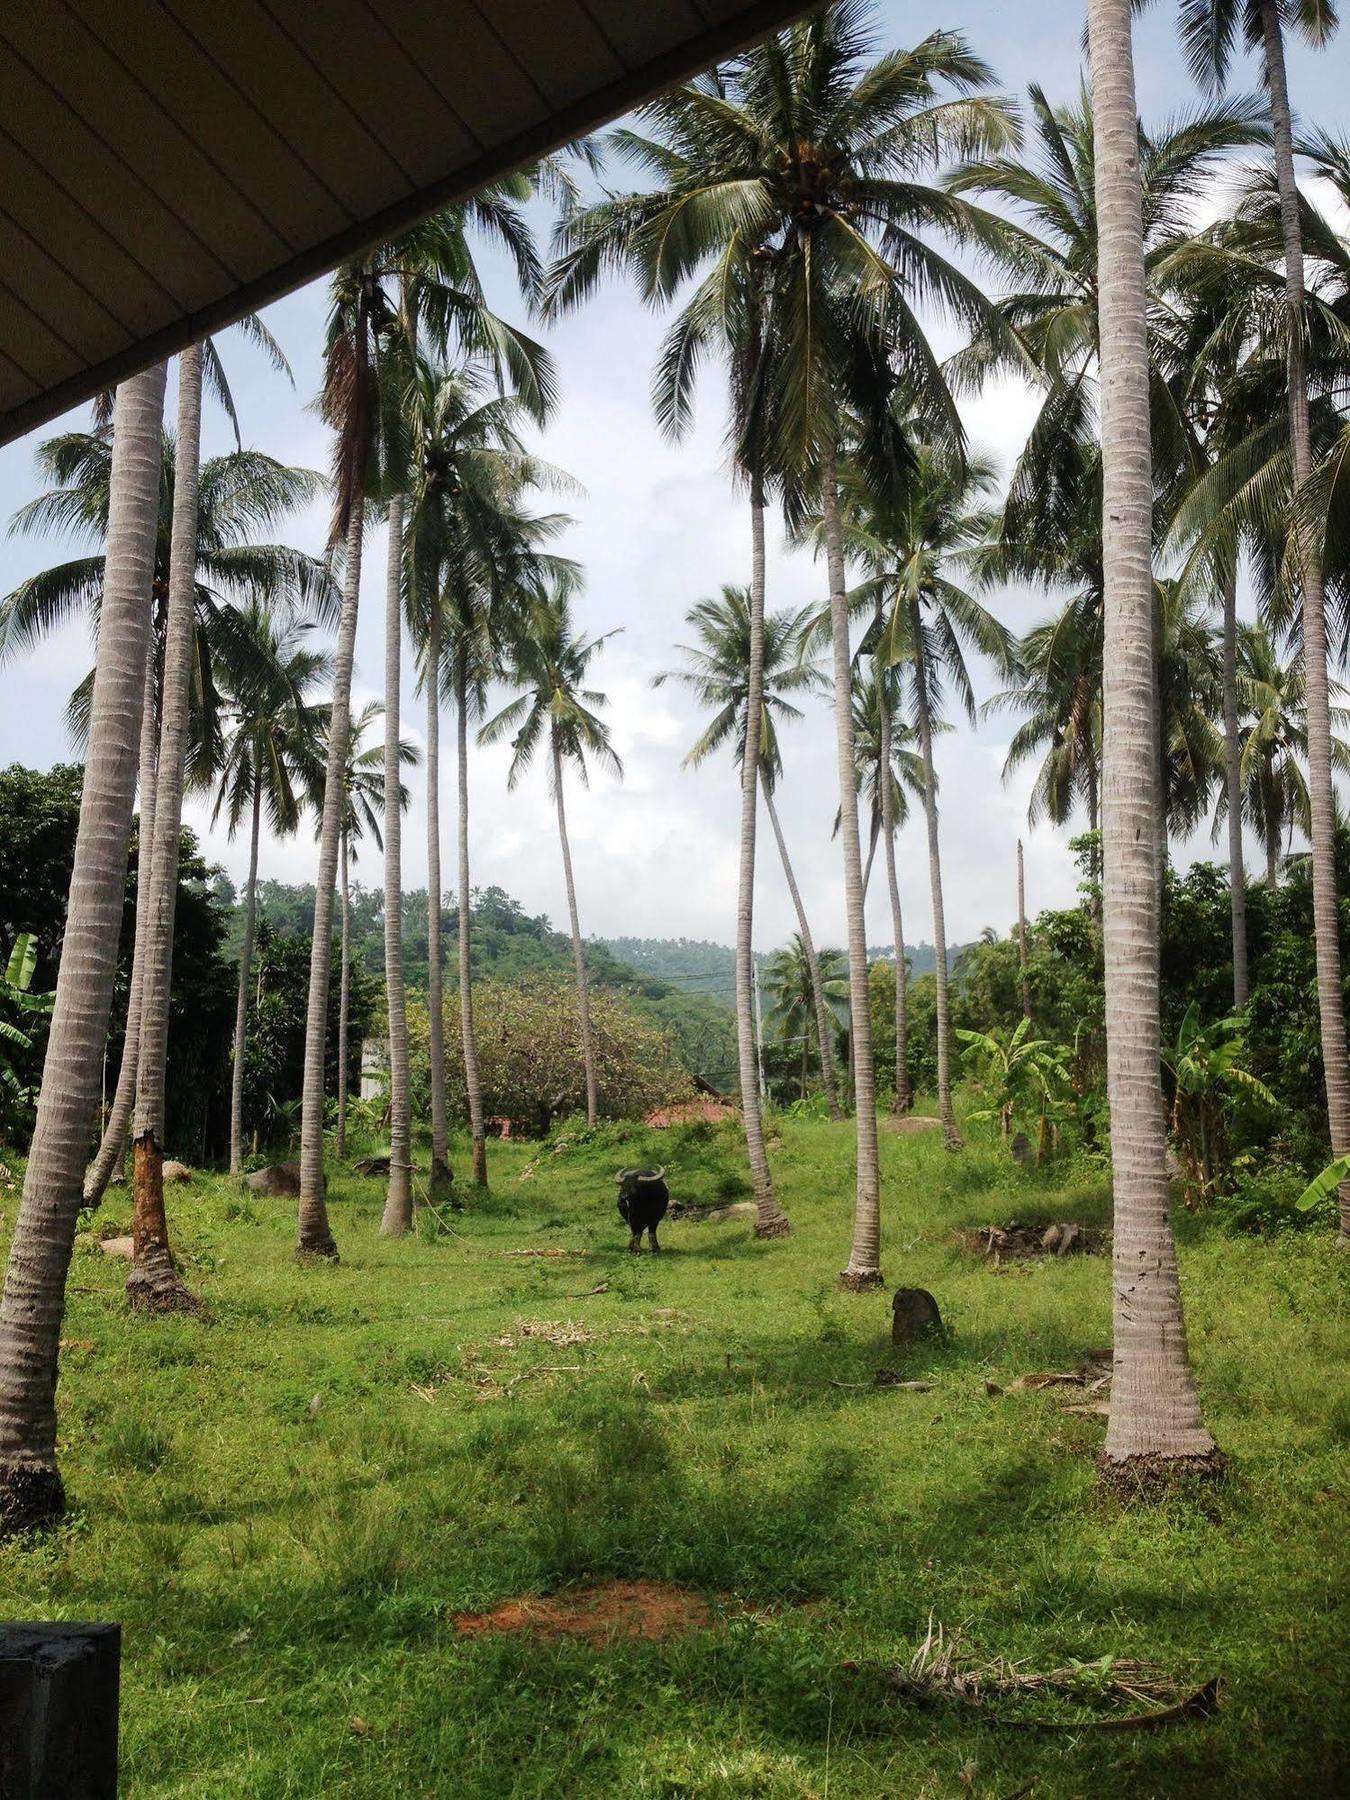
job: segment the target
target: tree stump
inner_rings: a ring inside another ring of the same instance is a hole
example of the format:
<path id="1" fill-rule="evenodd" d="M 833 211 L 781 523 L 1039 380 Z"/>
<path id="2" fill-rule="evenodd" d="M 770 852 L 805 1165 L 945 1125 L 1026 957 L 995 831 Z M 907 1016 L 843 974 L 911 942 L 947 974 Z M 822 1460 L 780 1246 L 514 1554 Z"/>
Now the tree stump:
<path id="1" fill-rule="evenodd" d="M 0 1625 L 0 1793 L 8 1800 L 116 1800 L 120 1643 L 120 1627 L 115 1624 L 51 1624 L 41 1622 Z"/>
<path id="2" fill-rule="evenodd" d="M 897 1291 L 893 1299 L 892 1342 L 897 1345 L 908 1345 L 924 1338 L 942 1334 L 942 1324 L 938 1306 L 932 1295 L 925 1290 L 916 1288 L 903 1288 Z"/>

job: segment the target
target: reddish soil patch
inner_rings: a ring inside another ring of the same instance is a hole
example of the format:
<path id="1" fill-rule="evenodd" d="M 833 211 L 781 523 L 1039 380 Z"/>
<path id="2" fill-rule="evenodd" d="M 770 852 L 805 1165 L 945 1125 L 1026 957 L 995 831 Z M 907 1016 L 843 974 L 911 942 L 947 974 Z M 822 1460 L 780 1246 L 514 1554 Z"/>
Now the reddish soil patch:
<path id="1" fill-rule="evenodd" d="M 706 1628 L 712 1622 L 712 1610 L 706 1599 L 672 1584 L 641 1581 L 605 1583 L 596 1587 L 544 1597 L 530 1597 L 508 1601 L 485 1613 L 456 1615 L 455 1626 L 461 1634 L 526 1632 L 542 1638 L 579 1638 L 600 1649 L 616 1641 L 656 1641 Z"/>

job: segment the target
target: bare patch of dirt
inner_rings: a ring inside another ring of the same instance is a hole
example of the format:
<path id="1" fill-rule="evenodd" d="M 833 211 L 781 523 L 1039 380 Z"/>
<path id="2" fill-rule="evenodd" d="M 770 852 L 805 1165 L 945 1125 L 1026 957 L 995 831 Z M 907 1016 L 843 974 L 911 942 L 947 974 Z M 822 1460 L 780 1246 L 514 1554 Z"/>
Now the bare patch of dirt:
<path id="1" fill-rule="evenodd" d="M 580 1321 L 564 1320 L 521 1320 L 516 1321 L 512 1329 L 496 1338 L 495 1343 L 501 1348 L 514 1349 L 523 1341 L 542 1341 L 558 1347 L 565 1347 L 594 1341 L 596 1333 Z"/>
<path id="2" fill-rule="evenodd" d="M 1079 1254 L 1102 1255 L 1109 1244 L 1111 1234 L 1103 1228 L 1065 1221 L 1048 1225 L 1025 1225 L 1013 1220 L 1005 1224 L 964 1229 L 954 1234 L 957 1245 L 968 1254 L 985 1258 L 997 1266 L 1003 1262 Z"/>
<path id="3" fill-rule="evenodd" d="M 708 1599 L 675 1585 L 648 1581 L 624 1582 L 616 1581 L 550 1596 L 523 1598 L 507 1601 L 485 1613 L 456 1615 L 455 1626 L 462 1635 L 524 1632 L 545 1639 L 578 1638 L 600 1649 L 619 1641 L 658 1641 L 708 1628 L 715 1615 Z"/>
<path id="4" fill-rule="evenodd" d="M 941 1130 L 941 1119 L 916 1115 L 887 1115 L 878 1120 L 881 1133 L 893 1135 L 915 1135 L 934 1130 Z"/>
<path id="5" fill-rule="evenodd" d="M 589 1254 L 588 1250 L 577 1248 L 548 1247 L 550 1248 L 529 1248 L 506 1251 L 503 1255 L 509 1258 L 536 1258 L 552 1260 L 576 1257 L 583 1257 Z"/>

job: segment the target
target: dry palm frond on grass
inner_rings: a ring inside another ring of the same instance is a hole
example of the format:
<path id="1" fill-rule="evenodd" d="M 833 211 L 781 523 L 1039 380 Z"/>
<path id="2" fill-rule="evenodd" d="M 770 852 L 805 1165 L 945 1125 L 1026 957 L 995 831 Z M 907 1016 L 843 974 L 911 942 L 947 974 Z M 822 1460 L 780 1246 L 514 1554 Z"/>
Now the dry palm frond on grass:
<path id="1" fill-rule="evenodd" d="M 1032 1729 L 1138 1729 L 1210 1716 L 1217 1706 L 1220 1684 L 1218 1676 L 1193 1689 L 1180 1686 L 1154 1662 L 1108 1656 L 1086 1663 L 1075 1663 L 1043 1672 L 1030 1671 L 1002 1656 L 982 1664 L 963 1654 L 959 1631 L 950 1633 L 930 1615 L 927 1634 L 906 1663 L 889 1671 L 889 1683 L 896 1694 L 920 1703 L 953 1702 L 984 1710 L 989 1702 L 1045 1693 L 1100 1707 L 1127 1704 L 1147 1710 L 1127 1714 L 1117 1710 L 1084 1718 L 1042 1719 L 985 1714 L 993 1723 Z"/>

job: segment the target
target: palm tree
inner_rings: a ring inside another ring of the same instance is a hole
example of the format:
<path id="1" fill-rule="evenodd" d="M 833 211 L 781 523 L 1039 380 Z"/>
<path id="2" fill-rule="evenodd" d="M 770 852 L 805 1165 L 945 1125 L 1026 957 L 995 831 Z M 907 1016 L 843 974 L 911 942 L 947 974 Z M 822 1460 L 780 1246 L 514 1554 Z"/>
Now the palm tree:
<path id="1" fill-rule="evenodd" d="M 1104 936 L 1114 1207 L 1114 1378 L 1102 1467 L 1110 1477 L 1141 1482 L 1176 1468 L 1214 1470 L 1221 1459 L 1200 1415 L 1187 1349 L 1168 1201 L 1165 1128 L 1160 1081 L 1160 1008 L 1158 978 L 1157 733 L 1153 619 L 1150 383 L 1145 256 L 1129 0 L 1088 0 L 1095 161 L 1102 451 L 1105 636 L 1103 698 Z"/>
<path id="2" fill-rule="evenodd" d="M 231 1086 L 230 1174 L 240 1174 L 243 1154 L 243 1099 L 248 1008 L 257 919 L 257 888 L 261 825 L 264 808 L 273 834 L 289 835 L 298 828 L 303 789 L 313 770 L 318 722 L 307 698 L 312 687 L 329 673 L 328 656 L 306 647 L 307 626 L 298 624 L 277 608 L 255 597 L 241 609 L 240 627 L 253 644 L 253 655 L 225 683 L 222 698 L 227 725 L 212 822 L 225 815 L 231 839 L 247 818 L 250 848 L 237 998 Z"/>
<path id="3" fill-rule="evenodd" d="M 656 178 L 657 191 L 611 198 L 564 223 L 563 256 L 550 281 L 555 304 L 581 297 L 610 267 L 632 267 L 654 301 L 667 301 L 694 275 L 702 278 L 662 354 L 663 387 L 671 409 L 687 407 L 697 365 L 706 352 L 734 343 L 733 452 L 750 481 L 753 520 L 761 487 L 779 483 L 795 519 L 815 495 L 822 505 L 834 627 L 835 718 L 852 991 L 858 1146 L 856 1229 L 845 1285 L 873 1286 L 879 1271 L 879 1177 L 860 848 L 854 782 L 848 617 L 835 471 L 849 408 L 863 417 L 866 461 L 878 479 L 893 478 L 904 459 L 884 403 L 897 380 L 914 390 L 914 403 L 959 436 L 954 406 L 909 302 L 917 290 L 967 324 L 984 319 L 988 309 L 979 289 L 941 256 L 932 234 L 985 241 L 994 227 L 977 209 L 924 183 L 944 155 L 999 149 L 1016 135 L 1009 108 L 978 94 L 992 77 L 956 33 L 943 32 L 872 62 L 867 9 L 855 3 L 826 6 L 721 69 L 649 102 L 639 116 L 650 134 L 620 133 L 615 142 Z M 752 824 L 750 754 L 743 770 L 743 823 Z M 744 1087 L 749 1085 L 749 1040 L 743 1015 L 740 1034 Z M 752 538 L 752 598 L 758 606 L 760 549 Z M 767 1162 L 756 1171 L 762 1209 L 768 1205 Z M 751 692 L 751 750 L 759 711 Z M 741 988 L 749 973 L 742 945 Z"/>
<path id="4" fill-rule="evenodd" d="M 339 886 L 340 923 L 336 1146 L 339 1159 L 346 1155 L 349 1066 L 348 1028 L 350 980 L 350 865 L 358 860 L 354 846 L 368 834 L 379 852 L 386 848 L 382 830 L 384 815 L 384 743 L 366 743 L 367 734 L 385 711 L 380 701 L 370 701 L 351 719 L 342 775 L 340 827 Z M 326 763 L 311 761 L 310 802 L 321 819 L 323 814 L 323 783 L 326 779 Z M 415 747 L 404 739 L 399 742 L 400 766 L 415 766 L 419 758 Z M 406 811 L 409 801 L 408 789 L 399 782 L 399 812 Z M 318 710 L 325 729 L 330 728 L 327 707 Z"/>
<path id="5" fill-rule="evenodd" d="M 248 665 L 249 646 L 238 634 L 235 600 L 256 593 L 322 618 L 332 602 L 332 581 L 321 562 L 285 545 L 253 542 L 254 535 L 318 493 L 319 477 L 252 450 L 238 450 L 203 463 L 197 490 L 197 563 L 194 640 L 190 676 L 188 769 L 193 780 L 211 772 L 219 756 L 218 683 Z M 172 521 L 177 450 L 172 436 L 162 435 L 151 642 L 138 767 L 140 810 L 136 935 L 121 1067 L 103 1138 L 85 1179 L 85 1203 L 97 1204 L 123 1154 L 134 1103 L 140 1040 L 141 985 L 148 921 Z M 72 531 L 104 541 L 108 531 L 111 446 L 106 432 L 65 433 L 38 446 L 38 468 L 53 486 L 16 514 L 11 528 L 23 532 Z M 96 625 L 100 617 L 106 557 L 97 553 L 59 564 L 27 580 L 0 603 L 0 658 L 22 651 L 81 611 Z M 77 737 L 87 732 L 91 677 L 74 692 L 69 717 Z"/>
<path id="6" fill-rule="evenodd" d="M 324 1071 L 333 895 L 339 856 L 339 791 L 349 725 L 350 691 L 367 495 L 400 495 L 408 478 L 406 412 L 420 335 L 441 353 L 452 343 L 486 357 L 494 369 L 509 375 L 525 408 L 542 421 L 553 401 L 552 365 L 543 349 L 488 310 L 468 245 L 467 229 L 474 224 L 506 244 L 528 289 L 537 285 L 538 265 L 515 203 L 530 192 L 526 177 L 510 177 L 467 202 L 432 215 L 394 241 L 342 266 L 334 276 L 319 410 L 334 432 L 334 508 L 329 547 L 345 546 L 343 601 L 334 660 L 334 687 L 318 870 L 303 1080 L 298 1255 L 337 1256 L 324 1202 L 323 1137 Z M 390 1159 L 395 1206 L 391 1224 L 400 1216 L 404 1170 Z M 394 562 L 401 561 L 401 531 L 394 534 Z"/>
<path id="7" fill-rule="evenodd" d="M 131 1304 L 147 1311 L 196 1310 L 197 1302 L 180 1279 L 169 1246 L 162 1168 L 168 1025 L 174 925 L 195 624 L 195 596 L 198 553 L 198 500 L 203 362 L 200 344 L 180 352 L 178 360 L 177 460 L 172 512 L 154 824 L 149 871 L 148 917 L 141 977 L 134 1144 L 133 1260 L 126 1287 Z"/>
<path id="8" fill-rule="evenodd" d="M 696 644 L 676 646 L 687 666 L 655 676 L 654 687 L 673 679 L 691 690 L 714 715 L 686 756 L 684 766 L 696 767 L 729 742 L 740 765 L 746 755 L 752 603 L 747 589 L 724 585 L 719 598 L 699 601 L 685 616 L 696 637 Z M 761 714 L 759 733 L 760 784 L 798 923 L 798 935 L 810 964 L 817 957 L 814 942 L 774 799 L 774 792 L 783 772 L 779 726 L 804 716 L 787 696 L 821 691 L 823 683 L 819 670 L 798 652 L 809 611 L 782 611 L 767 615 L 763 623 Z M 818 988 L 815 1011 L 822 1058 L 822 1081 L 832 1119 L 841 1118 L 823 988 Z"/>
<path id="9" fill-rule="evenodd" d="M 823 1069 L 829 1045 L 822 1047 L 816 999 L 816 983 L 818 974 L 826 1002 L 826 1025 L 834 1023 L 849 994 L 843 954 L 838 950 L 809 951 L 800 934 L 794 934 L 786 948 L 775 953 L 768 964 L 767 983 L 772 999 L 770 1022 L 777 1026 L 784 1046 L 796 1043 L 800 1049 L 800 1096 L 806 1098 L 813 1042 Z"/>
<path id="10" fill-rule="evenodd" d="M 866 890 L 876 843 L 883 840 L 888 896 L 891 913 L 896 976 L 894 1023 L 896 1046 L 896 1071 L 892 1108 L 897 1115 L 908 1112 L 912 1103 L 908 1072 L 907 999 L 908 973 L 895 856 L 895 833 L 908 819 L 908 794 L 923 797 L 925 776 L 921 757 L 912 749 L 913 728 L 897 717 L 900 692 L 895 670 L 878 664 L 873 657 L 874 668 L 869 678 L 854 681 L 854 729 L 859 791 L 870 796 L 870 849 L 863 882 Z M 879 629 L 873 633 L 874 649 L 881 636 Z"/>
<path id="11" fill-rule="evenodd" d="M 451 369 L 419 361 L 410 386 L 407 410 L 410 479 L 405 542 L 410 623 L 419 649 L 428 709 L 429 984 L 433 1165 L 445 1166 L 447 1119 L 440 960 L 439 705 L 446 673 L 457 710 L 460 1024 L 475 1185 L 487 1184 L 486 1143 L 472 1003 L 469 861 L 468 719 L 480 711 L 499 648 L 551 580 L 572 580 L 574 567 L 543 547 L 571 522 L 563 515 L 530 516 L 521 511 L 518 499 L 530 488 L 570 489 L 570 479 L 526 452 L 519 431 L 527 410 L 521 395 L 498 393 L 484 364 L 473 361 Z"/>
<path id="12" fill-rule="evenodd" d="M 1308 304 L 1302 223 L 1284 45 L 1286 23 L 1316 48 L 1326 44 L 1340 23 L 1332 0 L 1179 0 L 1179 18 L 1193 73 L 1206 86 L 1221 88 L 1239 34 L 1262 54 L 1273 139 L 1287 317 L 1284 329 L 1291 484 L 1296 493 L 1314 476 L 1313 448 L 1305 340 Z M 1330 1137 L 1335 1158 L 1350 1152 L 1350 1053 L 1347 1046 L 1340 962 L 1338 901 L 1335 864 L 1335 801 L 1327 656 L 1326 602 L 1322 546 L 1309 518 L 1296 510 L 1293 537 L 1302 601 L 1302 633 L 1307 666 L 1306 695 L 1317 987 Z M 1341 1238 L 1350 1240 L 1350 1184 L 1340 1188 Z"/>
<path id="13" fill-rule="evenodd" d="M 1240 815 L 1261 837 L 1265 855 L 1267 887 L 1273 891 L 1278 884 L 1281 842 L 1288 840 L 1295 826 L 1307 836 L 1311 823 L 1306 774 L 1305 684 L 1301 663 L 1282 665 L 1267 629 L 1258 625 L 1241 628 L 1238 641 L 1238 697 L 1243 723 L 1240 730 Z M 1332 736 L 1333 767 L 1342 775 L 1350 771 L 1350 747 L 1343 736 Z M 1230 814 L 1228 786 L 1219 790 L 1214 821 L 1215 836 Z M 1333 725 L 1345 733 L 1350 716 L 1343 707 L 1332 707 Z"/>
<path id="14" fill-rule="evenodd" d="M 567 897 L 578 998 L 578 1013 L 585 1078 L 588 1129 L 598 1123 L 599 1089 L 586 964 L 566 822 L 564 794 L 564 766 L 573 764 L 583 785 L 588 785 L 587 755 L 621 780 L 623 767 L 613 748 L 609 730 L 597 711 L 607 703 L 603 693 L 584 686 L 592 660 L 615 631 L 588 640 L 574 631 L 566 588 L 533 609 L 525 631 L 510 647 L 510 678 L 527 689 L 480 730 L 479 743 L 493 742 L 512 732 L 513 755 L 507 778 L 512 790 L 547 736 L 550 790 L 555 803 Z"/>
<path id="15" fill-rule="evenodd" d="M 47 1524 L 64 1513 L 65 1495 L 57 1463 L 55 1398 L 65 1285 L 80 1204 L 90 1122 L 94 1118 L 117 952 L 147 665 L 165 369 L 162 363 L 124 383 L 117 394 L 110 473 L 105 586 L 100 618 L 99 673 L 91 704 L 88 757 L 60 965 L 36 1121 L 0 1306 L 0 1528 L 11 1531 Z"/>
<path id="16" fill-rule="evenodd" d="M 977 714 L 966 658 L 966 648 L 975 648 L 1006 671 L 1013 666 L 1012 642 L 1006 630 L 957 578 L 993 528 L 993 514 L 974 503 L 994 486 L 993 466 L 976 457 L 955 458 L 915 434 L 914 466 L 899 504 L 888 506 L 869 501 L 864 483 L 849 474 L 844 542 L 847 549 L 869 572 L 855 599 L 882 611 L 873 653 L 882 668 L 903 668 L 910 692 L 923 770 L 936 966 L 937 1065 L 940 1113 L 947 1147 L 961 1147 L 951 1095 L 951 1050 L 946 943 L 933 741 L 938 707 L 946 685 L 954 689 L 972 722 Z"/>

